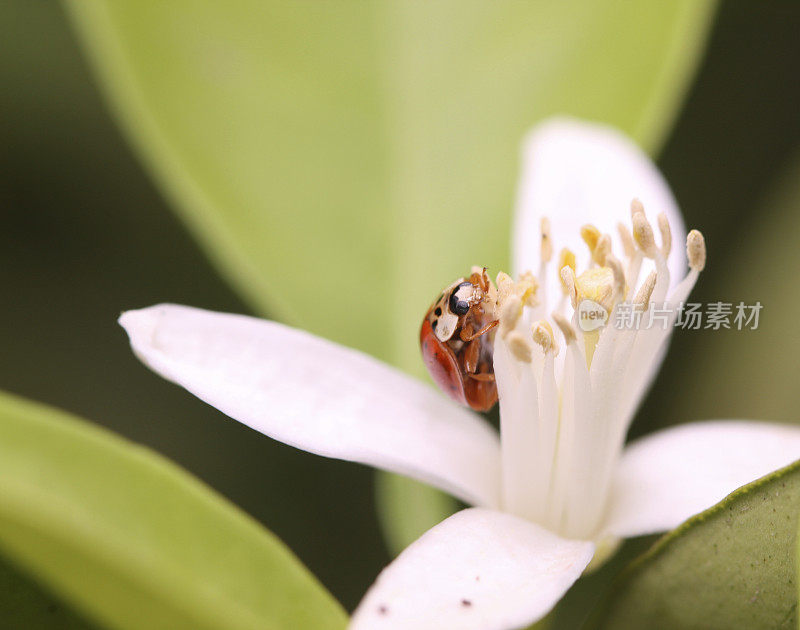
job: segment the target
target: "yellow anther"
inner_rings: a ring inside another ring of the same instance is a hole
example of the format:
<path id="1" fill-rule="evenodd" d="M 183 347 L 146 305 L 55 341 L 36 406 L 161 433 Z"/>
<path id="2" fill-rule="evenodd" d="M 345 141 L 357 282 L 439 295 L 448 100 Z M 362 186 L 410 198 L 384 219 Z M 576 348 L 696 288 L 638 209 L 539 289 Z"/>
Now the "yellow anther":
<path id="1" fill-rule="evenodd" d="M 566 248 L 562 248 L 559 255 L 559 263 L 558 268 L 561 269 L 566 266 L 570 267 L 575 273 L 576 269 L 576 256 L 570 249 Z"/>
<path id="2" fill-rule="evenodd" d="M 636 252 L 636 246 L 634 242 L 629 229 L 622 223 L 618 223 L 617 228 L 623 247 L 625 255 L 630 258 L 634 256 Z"/>
<path id="3" fill-rule="evenodd" d="M 536 295 L 539 285 L 538 280 L 532 272 L 527 271 L 522 273 L 516 285 L 515 290 L 525 305 L 530 306 L 536 306 L 538 302 Z"/>
<path id="4" fill-rule="evenodd" d="M 565 317 L 561 314 L 554 311 L 551 315 L 553 319 L 561 331 L 567 344 L 574 342 L 577 337 L 575 330 Z"/>
<path id="5" fill-rule="evenodd" d="M 661 251 L 664 257 L 667 258 L 671 252 L 672 240 L 671 228 L 667 217 L 665 213 L 660 213 L 657 218 L 658 225 L 661 237 Z"/>
<path id="6" fill-rule="evenodd" d="M 646 310 L 650 300 L 656 281 L 656 271 L 651 271 L 639 289 L 634 299 L 634 305 L 642 310 Z"/>
<path id="7" fill-rule="evenodd" d="M 541 261 L 544 263 L 548 262 L 552 259 L 553 249 L 550 228 L 550 223 L 548 217 L 542 217 L 540 222 L 541 238 L 541 244 L 540 249 Z"/>
<path id="8" fill-rule="evenodd" d="M 566 295 L 568 296 L 574 309 L 577 305 L 577 295 L 578 297 L 576 282 L 576 278 L 574 270 L 570 266 L 566 266 L 561 269 L 560 274 L 562 285 Z"/>
<path id="9" fill-rule="evenodd" d="M 634 198 L 631 203 L 630 209 L 631 213 L 632 220 L 637 214 L 644 213 L 644 208 L 642 203 L 638 198 Z"/>
<path id="10" fill-rule="evenodd" d="M 592 255 L 597 247 L 597 243 L 601 235 L 600 231 L 595 226 L 588 224 L 582 227 L 580 231 L 580 235 L 588 247 Z"/>
<path id="11" fill-rule="evenodd" d="M 697 230 L 691 230 L 687 236 L 686 250 L 690 268 L 695 271 L 702 271 L 706 263 L 706 247 L 703 235 Z"/>
<path id="12" fill-rule="evenodd" d="M 559 254 L 558 269 L 562 271 L 564 267 L 570 268 L 574 274 L 576 270 L 576 258 L 574 253 L 567 248 L 563 248 Z M 563 293 L 567 295 L 569 291 L 563 279 L 560 276 L 561 285 Z"/>
<path id="13" fill-rule="evenodd" d="M 653 230 L 643 211 L 634 214 L 632 219 L 633 225 L 633 237 L 641 250 L 647 257 L 652 258 L 656 256 L 656 245 Z"/>
<path id="14" fill-rule="evenodd" d="M 496 275 L 497 297 L 497 302 L 502 305 L 510 295 L 514 294 L 514 283 L 511 277 L 506 273 L 501 271 Z"/>
<path id="15" fill-rule="evenodd" d="M 555 343 L 555 339 L 551 325 L 547 321 L 541 320 L 532 325 L 532 335 L 534 342 L 538 344 L 545 353 L 551 350 L 557 353 L 557 349 Z"/>
<path id="16" fill-rule="evenodd" d="M 587 270 L 580 274 L 576 279 L 576 287 L 579 300 L 585 299 L 589 299 L 599 304 L 609 311 L 613 305 L 611 300 L 615 283 L 613 272 L 611 268 L 607 267 L 596 267 Z"/>
<path id="17" fill-rule="evenodd" d="M 498 287 L 502 286 L 508 283 L 513 283 L 512 279 L 506 272 L 500 271 L 497 275 L 495 281 Z"/>
<path id="18" fill-rule="evenodd" d="M 527 341 L 519 331 L 511 331 L 505 338 L 506 344 L 516 359 L 528 363 L 532 360 L 532 349 Z"/>
<path id="19" fill-rule="evenodd" d="M 524 305 L 531 306 L 536 306 L 538 302 L 536 295 L 538 288 L 538 280 L 531 272 L 527 271 L 520 275 L 520 281 L 515 282 L 506 274 L 502 272 L 498 273 L 497 278 L 497 295 L 496 302 L 502 306 L 512 295 L 518 297 Z"/>

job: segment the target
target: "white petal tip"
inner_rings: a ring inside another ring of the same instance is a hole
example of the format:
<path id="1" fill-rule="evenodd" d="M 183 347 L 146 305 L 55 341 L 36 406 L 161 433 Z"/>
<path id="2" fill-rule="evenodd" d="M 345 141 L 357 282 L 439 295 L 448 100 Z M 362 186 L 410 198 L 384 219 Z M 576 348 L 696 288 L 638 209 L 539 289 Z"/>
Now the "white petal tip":
<path id="1" fill-rule="evenodd" d="M 584 570 L 593 555 L 594 545 L 588 542 L 563 539 L 525 520 L 503 513 L 478 509 L 468 509 L 456 514 L 435 527 L 407 549 L 381 574 L 354 614 L 349 630 L 402 630 L 408 628 L 423 630 L 446 628 L 450 630 L 504 630 L 524 627 L 546 615 Z"/>
<path id="2" fill-rule="evenodd" d="M 132 310 L 122 312 L 117 321 L 126 331 L 131 337 L 151 334 L 157 326 L 158 322 L 171 305 L 165 304 L 160 304 L 140 309 Z"/>

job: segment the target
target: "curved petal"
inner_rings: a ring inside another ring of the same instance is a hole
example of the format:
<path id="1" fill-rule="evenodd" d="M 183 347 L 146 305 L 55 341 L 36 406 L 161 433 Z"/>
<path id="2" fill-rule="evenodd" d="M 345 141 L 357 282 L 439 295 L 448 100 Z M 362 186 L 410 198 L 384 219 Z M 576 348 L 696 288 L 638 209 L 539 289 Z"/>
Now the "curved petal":
<path id="1" fill-rule="evenodd" d="M 581 574 L 591 559 L 595 546 L 589 542 L 563 539 L 530 522 L 508 514 L 484 509 L 468 509 L 454 515 L 430 530 L 408 548 L 382 572 L 354 613 L 350 630 L 441 630 L 507 630 L 525 627 L 545 615 Z"/>
<path id="2" fill-rule="evenodd" d="M 411 476 L 439 487 L 475 505 L 495 506 L 499 499 L 499 442 L 495 431 L 478 416 L 453 405 L 433 389 L 368 356 L 289 327 L 259 319 L 168 304 L 124 313 L 119 321 L 129 334 L 133 350 L 148 367 L 235 419 L 279 441 L 316 454 L 363 463 Z"/>
<path id="3" fill-rule="evenodd" d="M 588 251 L 580 236 L 580 227 L 590 222 L 613 238 L 615 252 L 620 258 L 623 251 L 616 226 L 619 221 L 630 227 L 630 204 L 633 198 L 640 198 L 654 226 L 657 214 L 665 212 L 670 222 L 675 246 L 669 259 L 672 286 L 681 280 L 686 273 L 686 263 L 681 248 L 686 236 L 685 226 L 675 199 L 661 174 L 646 154 L 622 133 L 611 127 L 567 118 L 553 118 L 533 128 L 524 143 L 513 238 L 513 260 L 515 273 L 538 269 L 540 262 L 540 218 L 546 215 L 550 220 L 554 246 L 557 252 L 563 247 L 569 247 L 577 255 L 579 272 L 589 263 Z"/>
<path id="4" fill-rule="evenodd" d="M 672 529 L 688 518 L 710 507 L 738 488 L 800 458 L 800 426 L 785 425 L 748 421 L 709 421 L 678 426 L 650 435 L 631 444 L 623 454 L 612 490 L 609 515 L 606 528 L 612 534 L 626 537 L 654 533 Z"/>

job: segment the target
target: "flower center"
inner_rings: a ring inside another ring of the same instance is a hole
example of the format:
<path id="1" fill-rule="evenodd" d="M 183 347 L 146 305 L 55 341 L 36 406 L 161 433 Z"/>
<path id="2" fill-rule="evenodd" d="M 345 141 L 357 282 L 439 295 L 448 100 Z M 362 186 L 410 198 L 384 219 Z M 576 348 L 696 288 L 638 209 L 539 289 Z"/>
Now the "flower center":
<path id="1" fill-rule="evenodd" d="M 500 323 L 494 350 L 494 369 L 499 394 L 503 467 L 503 500 L 505 510 L 535 521 L 562 535 L 589 539 L 599 534 L 613 472 L 638 402 L 650 381 L 673 324 L 656 328 L 620 328 L 608 322 L 624 308 L 645 316 L 653 304 L 668 305 L 673 320 L 679 303 L 687 297 L 705 263 L 705 243 L 697 230 L 689 233 L 686 250 L 691 270 L 668 297 L 670 281 L 666 260 L 671 251 L 672 235 L 666 216 L 658 216 L 659 246 L 640 202 L 631 203 L 631 227 L 618 226 L 624 255 L 615 257 L 610 236 L 587 224 L 580 233 L 590 252 L 589 266 L 577 273 L 574 253 L 565 248 L 559 255 L 556 272 L 562 289 L 560 299 L 548 300 L 547 289 L 553 247 L 548 220 L 542 220 L 541 264 L 538 275 L 524 272 L 516 282 L 504 273 L 497 276 L 497 307 Z M 647 259 L 655 269 L 639 282 L 641 267 Z M 561 332 L 556 336 L 551 320 Z"/>

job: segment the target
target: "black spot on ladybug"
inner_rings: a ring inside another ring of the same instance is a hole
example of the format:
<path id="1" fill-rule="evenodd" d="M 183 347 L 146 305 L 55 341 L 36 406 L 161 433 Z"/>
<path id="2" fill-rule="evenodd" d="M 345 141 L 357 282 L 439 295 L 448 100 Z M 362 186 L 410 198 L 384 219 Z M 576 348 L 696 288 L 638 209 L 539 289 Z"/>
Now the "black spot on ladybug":
<path id="1" fill-rule="evenodd" d="M 433 331 L 435 332 L 438 324 L 438 320 L 434 320 L 431 325 Z M 439 309 L 438 309 L 436 310 L 441 310 Z"/>
<path id="2" fill-rule="evenodd" d="M 462 599 L 461 602 L 462 607 L 468 608 L 472 606 L 472 602 L 470 600 L 466 599 Z"/>
<path id="3" fill-rule="evenodd" d="M 442 315 L 442 311 L 441 307 L 437 307 L 434 312 L 437 317 Z"/>

